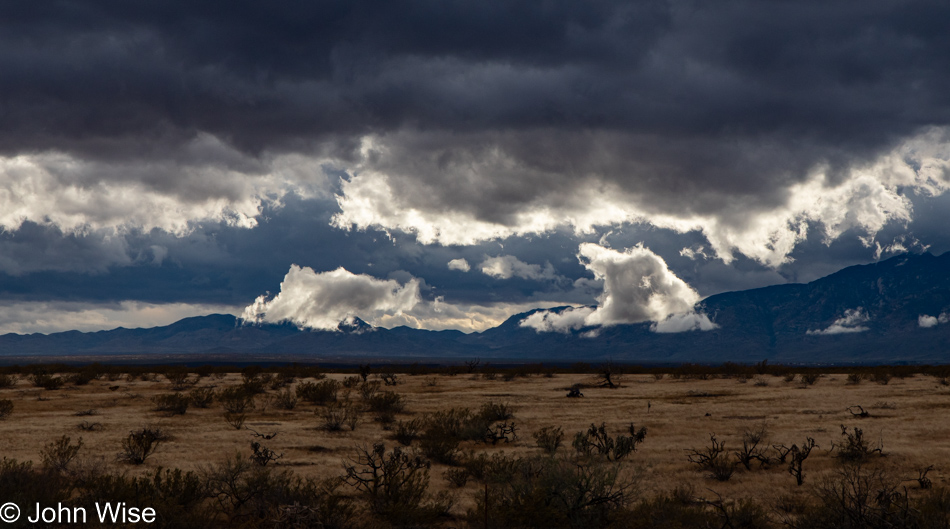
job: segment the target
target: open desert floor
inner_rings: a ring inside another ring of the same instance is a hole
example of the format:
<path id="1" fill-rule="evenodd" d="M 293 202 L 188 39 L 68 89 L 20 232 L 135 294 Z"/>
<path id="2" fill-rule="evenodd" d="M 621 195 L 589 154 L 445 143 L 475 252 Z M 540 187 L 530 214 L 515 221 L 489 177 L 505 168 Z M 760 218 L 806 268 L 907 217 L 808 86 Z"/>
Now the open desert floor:
<path id="1" fill-rule="evenodd" d="M 633 473 L 644 496 L 691 484 L 697 495 L 778 500 L 781 495 L 807 495 L 808 487 L 798 487 L 783 463 L 763 468 L 756 462 L 750 472 L 740 466 L 730 481 L 715 481 L 687 460 L 688 450 L 708 447 L 711 433 L 731 452 L 741 447 L 743 432 L 764 428 L 767 436 L 761 446 L 801 444 L 811 437 L 819 445 L 804 464 L 806 486 L 818 482 L 841 467 L 832 450 L 845 440 L 840 427 L 861 428 L 870 448 L 883 447 L 884 458 L 874 455 L 869 463 L 916 487 L 917 470 L 934 465 L 928 476 L 939 487 L 950 480 L 950 389 L 934 377 L 922 375 L 891 379 L 887 385 L 868 381 L 849 385 L 846 374 L 823 374 L 812 386 L 768 374 L 749 378 L 678 379 L 648 375 L 625 375 L 616 389 L 597 387 L 597 376 L 568 374 L 490 379 L 470 374 L 400 375 L 395 386 L 379 386 L 403 396 L 406 410 L 395 417 L 402 422 L 454 407 L 478 408 L 489 401 L 513 406 L 517 438 L 509 443 L 463 442 L 462 450 L 530 455 L 540 453 L 532 434 L 544 427 L 560 427 L 566 436 L 560 453 L 570 453 L 573 435 L 603 422 L 611 434 L 625 433 L 631 423 L 648 431 L 637 451 L 624 459 L 625 471 Z M 255 440 L 282 457 L 273 463 L 304 477 L 343 476 L 343 462 L 356 457 L 356 446 L 368 447 L 379 441 L 395 447 L 391 432 L 365 412 L 354 430 L 325 431 L 322 407 L 301 400 L 293 410 L 279 408 L 272 388 L 259 395 L 241 430 L 227 423 L 219 402 L 203 409 L 191 405 L 182 416 L 155 411 L 154 397 L 176 393 L 164 376 L 90 380 L 88 384 L 52 390 L 36 388 L 25 378 L 0 392 L 0 398 L 13 401 L 14 411 L 0 423 L 0 452 L 7 458 L 40 462 L 43 446 L 64 435 L 84 441 L 76 461 L 139 474 L 161 467 L 196 471 L 238 452 L 247 457 Z M 122 440 L 132 431 L 147 425 L 158 427 L 171 436 L 143 466 L 118 462 Z M 472 481 L 460 489 L 449 484 L 442 475 L 450 467 L 436 464 L 431 471 L 433 491 L 450 490 L 459 497 L 455 509 L 465 510 L 478 495 L 479 485 Z M 203 386 L 218 391 L 243 384 L 240 373 L 199 378 L 192 373 L 183 394 Z M 340 389 L 338 400 L 349 398 L 358 408 L 359 390 Z M 581 383 L 583 398 L 566 398 L 569 387 Z M 849 406 L 862 406 L 871 416 L 858 418 Z M 326 378 L 341 381 L 354 375 L 330 374 Z M 297 379 L 289 389 L 309 380 Z"/>

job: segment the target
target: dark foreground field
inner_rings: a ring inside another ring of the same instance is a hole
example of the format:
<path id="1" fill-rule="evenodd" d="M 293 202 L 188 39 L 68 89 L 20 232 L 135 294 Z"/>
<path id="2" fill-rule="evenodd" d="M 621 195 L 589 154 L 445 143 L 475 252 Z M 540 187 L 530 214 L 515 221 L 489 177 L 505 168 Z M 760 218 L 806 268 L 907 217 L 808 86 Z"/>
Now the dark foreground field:
<path id="1" fill-rule="evenodd" d="M 692 371 L 611 376 L 612 389 L 602 376 L 524 369 L 498 372 L 479 368 L 392 373 L 385 368 L 359 373 L 321 373 L 317 368 L 246 369 L 241 373 L 177 368 L 121 369 L 92 366 L 69 372 L 31 369 L 0 376 L 0 453 L 0 503 L 14 502 L 24 513 L 15 526 L 27 526 L 36 505 L 87 508 L 89 525 L 96 526 L 95 502 L 125 502 L 127 507 L 154 508 L 157 517 L 150 527 L 949 527 L 950 387 L 941 373 L 913 374 L 908 369 L 814 374 L 776 370 L 722 374 Z M 572 386 L 584 396 L 567 398 Z"/>

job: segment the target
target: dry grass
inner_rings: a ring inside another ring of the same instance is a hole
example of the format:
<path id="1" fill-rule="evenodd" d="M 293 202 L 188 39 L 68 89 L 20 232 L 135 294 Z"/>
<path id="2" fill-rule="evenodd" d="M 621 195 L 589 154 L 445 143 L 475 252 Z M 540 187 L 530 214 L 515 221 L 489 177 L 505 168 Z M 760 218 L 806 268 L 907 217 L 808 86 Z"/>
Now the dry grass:
<path id="1" fill-rule="evenodd" d="M 519 440 L 510 444 L 463 443 L 463 450 L 494 451 L 521 454 L 540 453 L 531 435 L 545 427 L 561 426 L 566 436 L 562 451 L 569 450 L 574 434 L 604 421 L 611 433 L 624 433 L 630 423 L 648 428 L 646 440 L 627 461 L 638 468 L 651 491 L 664 491 L 689 482 L 699 490 L 712 489 L 726 497 L 774 499 L 783 494 L 804 494 L 782 465 L 749 472 L 739 468 L 730 482 L 711 481 L 687 462 L 686 450 L 705 446 L 711 433 L 725 441 L 730 452 L 740 447 L 742 431 L 765 424 L 771 444 L 800 443 L 812 436 L 820 446 L 806 462 L 806 485 L 830 474 L 838 465 L 828 450 L 841 440 L 840 425 L 859 426 L 875 444 L 882 438 L 886 457 L 873 463 L 909 479 L 917 474 L 912 470 L 934 464 L 937 469 L 929 474 L 936 486 L 947 485 L 950 468 L 950 423 L 944 409 L 950 406 L 950 391 L 933 377 L 920 375 L 887 383 L 847 385 L 846 375 L 826 375 L 810 387 L 766 375 L 767 384 L 740 383 L 737 379 L 684 380 L 643 375 L 624 377 L 619 389 L 596 388 L 590 375 L 559 374 L 554 376 L 488 380 L 470 376 L 399 376 L 399 385 L 385 388 L 403 396 L 407 408 L 395 418 L 403 420 L 455 406 L 477 409 L 488 401 L 513 405 Z M 385 427 L 366 413 L 354 431 L 327 432 L 318 406 L 302 401 L 291 411 L 272 405 L 247 411 L 246 429 L 237 430 L 225 422 L 219 402 L 205 409 L 190 406 L 184 415 L 172 416 L 154 410 L 153 397 L 174 392 L 169 382 L 161 377 L 151 380 L 94 380 L 86 385 L 51 391 L 35 388 L 26 379 L 0 391 L 0 397 L 14 402 L 14 412 L 0 423 L 0 451 L 5 457 L 39 462 L 43 445 L 64 435 L 85 441 L 79 459 L 102 461 L 107 466 L 136 473 L 159 467 L 193 470 L 239 451 L 249 457 L 253 440 L 282 455 L 279 464 L 303 476 L 323 477 L 341 475 L 341 460 L 354 457 L 356 445 L 369 446 L 380 439 L 395 447 Z M 147 424 L 158 426 L 172 435 L 143 466 L 131 468 L 116 461 L 123 437 Z M 239 373 L 219 378 L 202 378 L 196 386 L 220 389 L 241 384 Z M 432 470 L 433 490 L 452 489 L 442 476 L 447 467 L 439 465 Z M 92 431 L 79 430 L 85 410 L 97 410 L 94 421 L 103 427 Z M 565 399 L 569 386 L 584 383 L 584 398 Z M 857 404 L 871 412 L 870 418 L 856 419 L 846 409 Z M 268 441 L 255 436 L 254 432 L 276 436 Z M 346 375 L 329 375 L 342 383 Z M 278 392 L 270 389 L 258 399 Z M 359 402 L 356 390 L 349 397 Z"/>

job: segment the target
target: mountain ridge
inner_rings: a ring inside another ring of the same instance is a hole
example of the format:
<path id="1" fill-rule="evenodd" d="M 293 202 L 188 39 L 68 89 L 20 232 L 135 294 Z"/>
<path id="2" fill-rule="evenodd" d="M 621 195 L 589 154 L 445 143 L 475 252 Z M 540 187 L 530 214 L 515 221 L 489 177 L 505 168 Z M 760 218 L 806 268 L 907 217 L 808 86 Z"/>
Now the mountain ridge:
<path id="1" fill-rule="evenodd" d="M 341 323 L 337 331 L 302 330 L 289 323 L 241 325 L 237 316 L 217 314 L 185 318 L 166 326 L 89 332 L 70 331 L 48 334 L 7 334 L 0 336 L 0 357 L 152 355 L 233 355 L 238 362 L 243 355 L 284 355 L 305 359 L 388 358 L 394 361 L 422 358 L 469 358 L 564 361 L 610 359 L 625 362 L 750 362 L 764 360 L 789 363 L 893 363 L 897 362 L 944 363 L 950 360 L 950 323 L 921 327 L 919 317 L 950 313 L 950 252 L 940 255 L 904 254 L 874 263 L 851 266 L 808 283 L 792 283 L 717 294 L 704 299 L 696 306 L 719 326 L 713 330 L 676 333 L 653 333 L 650 322 L 544 333 L 519 325 L 528 315 L 543 310 L 559 311 L 566 308 L 536 309 L 512 316 L 496 327 L 470 335 L 456 330 L 433 331 L 399 327 L 388 329 L 372 327 L 355 317 Z"/>

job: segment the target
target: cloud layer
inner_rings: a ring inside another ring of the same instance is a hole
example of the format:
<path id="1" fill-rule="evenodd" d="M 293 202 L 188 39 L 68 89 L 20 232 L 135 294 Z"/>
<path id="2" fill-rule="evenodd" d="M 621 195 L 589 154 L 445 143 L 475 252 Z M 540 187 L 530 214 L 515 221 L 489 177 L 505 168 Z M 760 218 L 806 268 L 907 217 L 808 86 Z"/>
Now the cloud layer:
<path id="1" fill-rule="evenodd" d="M 294 261 L 359 277 L 295 274 L 284 301 L 260 301 L 261 310 L 321 326 L 316 309 L 433 327 L 450 320 L 463 328 L 481 327 L 520 306 L 595 306 L 539 317 L 538 326 L 564 330 L 579 324 L 654 321 L 656 331 L 709 328 L 702 314 L 687 311 L 699 294 L 807 279 L 903 250 L 950 249 L 946 228 L 950 183 L 950 38 L 939 21 L 950 19 L 950 6 L 940 2 L 766 3 L 735 0 L 714 3 L 606 0 L 517 4 L 495 0 L 444 2 L 329 1 L 272 5 L 239 2 L 199 7 L 177 0 L 142 3 L 65 0 L 50 6 L 0 4 L 0 303 L 55 300 L 242 305 L 280 280 Z M 314 287 L 333 295 L 336 283 L 362 286 L 381 306 L 310 300 L 301 293 Z M 423 276 L 431 287 L 415 305 L 378 293 Z M 649 278 L 650 286 L 627 285 L 625 275 Z M 616 252 L 607 246 L 631 247 L 643 240 L 643 251 Z"/>

